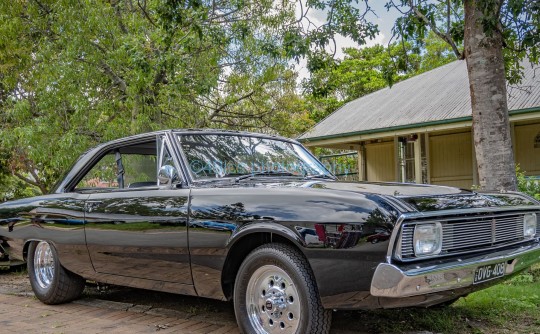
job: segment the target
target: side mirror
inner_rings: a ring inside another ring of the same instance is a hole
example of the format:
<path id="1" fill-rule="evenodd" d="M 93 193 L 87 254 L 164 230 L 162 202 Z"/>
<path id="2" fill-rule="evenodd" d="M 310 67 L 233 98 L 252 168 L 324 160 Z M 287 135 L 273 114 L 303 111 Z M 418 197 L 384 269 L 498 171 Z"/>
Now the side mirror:
<path id="1" fill-rule="evenodd" d="M 172 187 L 172 185 L 179 182 L 180 180 L 178 172 L 174 166 L 169 165 L 165 165 L 160 168 L 160 169 L 158 173 L 158 185 L 161 186 L 165 186 Z"/>

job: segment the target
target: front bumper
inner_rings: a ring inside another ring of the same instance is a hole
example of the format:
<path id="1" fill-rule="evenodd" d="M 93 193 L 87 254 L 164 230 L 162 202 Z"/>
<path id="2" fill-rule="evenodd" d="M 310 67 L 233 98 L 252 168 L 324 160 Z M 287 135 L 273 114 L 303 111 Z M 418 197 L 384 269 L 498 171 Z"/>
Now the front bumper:
<path id="1" fill-rule="evenodd" d="M 379 264 L 373 277 L 370 290 L 371 296 L 397 298 L 423 295 L 469 287 L 473 287 L 475 269 L 481 266 L 506 262 L 505 276 L 511 275 L 527 268 L 533 264 L 540 261 L 540 245 L 537 241 L 535 244 L 500 251 L 485 255 L 441 263 L 425 265 L 420 264 L 410 265 L 401 268 L 395 265 L 386 263 Z M 478 290 L 483 286 L 479 283 Z"/>

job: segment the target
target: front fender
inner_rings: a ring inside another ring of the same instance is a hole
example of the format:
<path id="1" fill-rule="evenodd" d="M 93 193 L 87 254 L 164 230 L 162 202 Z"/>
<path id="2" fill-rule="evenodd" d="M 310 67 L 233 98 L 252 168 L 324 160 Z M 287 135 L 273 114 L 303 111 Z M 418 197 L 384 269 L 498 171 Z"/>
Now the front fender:
<path id="1" fill-rule="evenodd" d="M 230 237 L 227 244 L 227 248 L 232 248 L 238 241 L 247 236 L 256 233 L 268 233 L 272 235 L 277 235 L 284 238 L 288 240 L 295 245 L 300 248 L 306 247 L 305 240 L 297 233 L 286 225 L 282 224 L 273 221 L 271 222 L 256 222 L 245 224 L 238 228 Z"/>

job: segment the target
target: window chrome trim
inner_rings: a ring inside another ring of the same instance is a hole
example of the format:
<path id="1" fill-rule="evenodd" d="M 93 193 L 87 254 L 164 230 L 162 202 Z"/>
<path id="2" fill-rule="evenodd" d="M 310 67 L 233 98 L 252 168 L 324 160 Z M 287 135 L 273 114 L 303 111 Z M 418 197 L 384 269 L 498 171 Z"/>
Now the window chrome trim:
<path id="1" fill-rule="evenodd" d="M 180 178 L 180 184 L 186 183 L 186 178 L 179 162 L 176 155 L 177 155 L 173 147 L 170 142 L 170 140 L 166 133 L 165 134 L 161 134 L 157 136 L 156 145 L 157 157 L 157 161 L 156 180 L 158 187 L 159 185 L 158 176 L 160 169 L 162 167 L 163 157 L 167 150 L 172 159 L 174 165 Z"/>

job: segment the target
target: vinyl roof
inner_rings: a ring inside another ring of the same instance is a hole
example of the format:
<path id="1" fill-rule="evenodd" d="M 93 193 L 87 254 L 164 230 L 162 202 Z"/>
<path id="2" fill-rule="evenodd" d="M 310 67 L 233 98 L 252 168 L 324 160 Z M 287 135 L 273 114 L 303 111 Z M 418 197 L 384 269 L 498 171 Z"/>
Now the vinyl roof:
<path id="1" fill-rule="evenodd" d="M 397 83 L 390 88 L 385 88 L 359 98 L 348 103 L 324 119 L 307 132 L 299 137 L 300 141 L 307 140 L 322 139 L 326 137 L 349 133 L 353 134 L 359 132 L 446 120 L 458 119 L 472 116 L 467 68 L 465 60 L 458 60 L 430 71 Z M 540 68 L 524 62 L 524 77 L 520 85 L 508 86 L 508 106 L 510 111 L 540 107 Z"/>

